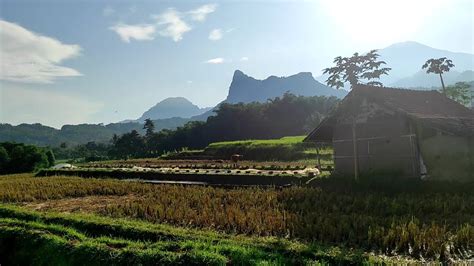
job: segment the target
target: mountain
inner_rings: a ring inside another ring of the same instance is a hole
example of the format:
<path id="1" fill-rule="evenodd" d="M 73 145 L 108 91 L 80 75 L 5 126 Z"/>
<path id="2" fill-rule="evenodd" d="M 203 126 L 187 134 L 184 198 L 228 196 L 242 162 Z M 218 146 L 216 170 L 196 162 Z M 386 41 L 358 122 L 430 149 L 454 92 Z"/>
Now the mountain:
<path id="1" fill-rule="evenodd" d="M 452 60 L 455 66 L 451 71 L 461 73 L 467 70 L 474 70 L 474 54 L 453 52 L 434 48 L 417 42 L 409 41 L 407 42 L 396 43 L 382 49 L 379 49 L 380 59 L 386 61 L 388 67 L 392 68 L 388 75 L 381 78 L 381 80 L 385 85 L 392 86 L 399 80 L 417 75 L 421 70 L 422 65 L 430 58 L 435 58 L 446 57 Z M 417 85 L 406 84 L 412 87 Z M 427 75 L 426 76 L 427 79 L 432 78 Z"/>
<path id="2" fill-rule="evenodd" d="M 162 119 L 166 119 L 178 117 L 181 118 L 189 118 L 203 113 L 207 111 L 212 108 L 200 108 L 185 98 L 183 97 L 172 97 L 164 100 L 158 103 L 145 112 L 143 114 L 137 121 L 142 123 L 145 119 L 149 118 L 153 120 Z"/>
<path id="3" fill-rule="evenodd" d="M 264 102 L 269 99 L 281 96 L 286 92 L 289 92 L 296 95 L 307 96 L 334 96 L 342 98 L 348 93 L 343 90 L 338 90 L 327 87 L 314 79 L 311 73 L 307 72 L 303 72 L 287 77 L 281 77 L 271 76 L 263 80 L 258 80 L 245 74 L 239 70 L 235 70 L 233 77 L 225 103 L 237 103 L 241 102 L 246 103 L 257 101 L 258 102 Z"/>
<path id="4" fill-rule="evenodd" d="M 424 71 L 419 71 L 413 75 L 399 80 L 393 83 L 391 86 L 396 87 L 408 88 L 413 87 L 423 87 L 427 88 L 436 87 L 441 87 L 439 75 L 433 74 L 432 73 L 428 74 Z M 467 70 L 462 72 L 454 71 L 450 71 L 443 74 L 443 79 L 446 85 L 454 84 L 461 81 L 468 82 L 474 80 L 474 71 L 470 70 Z"/>
<path id="5" fill-rule="evenodd" d="M 301 96 L 334 96 L 342 99 L 348 92 L 344 90 L 337 90 L 324 85 L 315 79 L 310 72 L 303 72 L 287 77 L 282 77 L 270 76 L 263 80 L 256 79 L 245 74 L 239 70 L 235 70 L 229 89 L 228 95 L 226 99 L 214 108 L 200 115 L 192 117 L 191 120 L 196 120 L 203 121 L 213 114 L 213 110 L 221 104 L 224 103 L 237 103 L 241 102 L 245 103 L 254 102 L 263 102 L 273 98 L 282 96 L 286 92 Z"/>

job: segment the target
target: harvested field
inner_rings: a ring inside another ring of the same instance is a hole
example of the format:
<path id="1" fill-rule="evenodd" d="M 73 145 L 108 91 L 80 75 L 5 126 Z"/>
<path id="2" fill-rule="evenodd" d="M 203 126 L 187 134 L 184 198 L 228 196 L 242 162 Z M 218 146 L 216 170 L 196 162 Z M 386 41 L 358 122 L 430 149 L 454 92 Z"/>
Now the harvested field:
<path id="1" fill-rule="evenodd" d="M 230 189 L 207 187 L 145 184 L 138 182 L 124 182 L 113 179 L 78 178 L 65 176 L 36 178 L 30 175 L 0 176 L 0 201 L 18 204 L 34 210 L 76 213 L 92 213 L 103 216 L 133 219 L 149 222 L 191 228 L 197 228 L 250 236 L 269 236 L 291 238 L 318 245 L 337 245 L 390 256 L 399 255 L 435 260 L 460 259 L 473 259 L 474 241 L 474 201 L 472 193 L 472 184 L 461 184 L 446 182 L 425 182 L 413 180 L 381 180 L 377 182 L 351 182 L 347 180 L 329 179 L 317 179 L 313 187 L 293 187 L 285 189 L 236 188 Z"/>

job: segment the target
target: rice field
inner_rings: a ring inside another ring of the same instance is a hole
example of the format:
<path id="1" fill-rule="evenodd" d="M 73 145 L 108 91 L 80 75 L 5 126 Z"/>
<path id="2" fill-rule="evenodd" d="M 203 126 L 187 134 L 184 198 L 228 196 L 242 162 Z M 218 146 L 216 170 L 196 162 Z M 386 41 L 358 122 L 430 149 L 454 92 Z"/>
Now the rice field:
<path id="1" fill-rule="evenodd" d="M 473 259 L 474 241 L 474 207 L 473 184 L 461 184 L 445 182 L 435 182 L 427 183 L 419 181 L 403 182 L 395 180 L 382 180 L 378 182 L 353 182 L 335 179 L 318 179 L 312 187 L 270 188 L 226 188 L 171 185 L 157 185 L 108 179 L 83 178 L 68 176 L 35 177 L 29 174 L 0 176 L 0 200 L 5 208 L 13 204 L 19 212 L 29 210 L 40 216 L 52 213 L 66 213 L 78 221 L 87 222 L 81 215 L 92 215 L 111 222 L 124 219 L 182 230 L 195 230 L 221 236 L 225 238 L 248 239 L 251 243 L 270 238 L 277 242 L 289 241 L 288 247 L 302 245 L 305 251 L 296 255 L 285 249 L 274 250 L 263 248 L 264 252 L 270 252 L 275 259 L 264 260 L 265 255 L 252 259 L 250 255 L 242 260 L 252 264 L 261 262 L 273 264 L 278 261 L 305 264 L 322 260 L 334 261 L 330 251 L 321 251 L 319 247 L 326 247 L 332 250 L 352 250 L 346 254 L 359 254 L 349 260 L 356 264 L 373 259 L 369 253 L 380 259 L 397 259 L 401 256 L 409 260 L 468 261 Z M 36 225 L 20 223 L 28 222 L 19 215 L 6 217 L 3 210 L 0 217 L 17 220 L 0 225 L 0 230 L 7 230 L 10 237 L 24 239 L 36 238 L 33 230 L 25 229 Z M 218 253 L 210 264 L 228 264 L 236 261 L 229 253 Z M 140 247 L 149 240 L 138 232 L 133 241 L 140 242 L 132 247 Z M 73 234 L 85 234 L 63 223 L 61 230 L 71 229 Z M 106 245 L 93 237 L 88 245 Z M 183 244 L 179 244 L 176 252 L 183 254 Z M 180 255 L 174 255 L 177 263 L 182 263 Z M 215 251 L 221 245 L 217 244 L 209 249 Z M 192 258 L 199 264 L 203 258 Z M 309 253 L 324 254 L 322 258 Z M 145 254 L 156 252 L 146 249 Z M 23 236 L 24 230 L 28 231 L 28 236 Z M 159 249 L 158 253 L 168 251 Z M 132 253 L 142 249 L 136 248 Z"/>

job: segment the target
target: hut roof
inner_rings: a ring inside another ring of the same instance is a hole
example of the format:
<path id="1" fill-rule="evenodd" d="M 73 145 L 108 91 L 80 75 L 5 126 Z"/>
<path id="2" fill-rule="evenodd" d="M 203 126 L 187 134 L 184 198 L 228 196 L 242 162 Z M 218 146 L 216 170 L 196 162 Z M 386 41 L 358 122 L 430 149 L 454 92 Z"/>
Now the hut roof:
<path id="1" fill-rule="evenodd" d="M 406 115 L 414 120 L 423 124 L 453 135 L 470 136 L 474 136 L 474 111 L 448 98 L 442 94 L 433 90 L 427 91 L 378 87 L 366 85 L 356 85 L 352 90 L 344 99 L 340 104 L 337 109 L 321 122 L 319 126 L 306 137 L 305 141 L 324 142 L 328 142 L 332 141 L 332 137 L 333 127 L 340 115 L 345 115 L 343 106 L 352 98 L 357 97 L 365 98 L 380 105 L 392 110 Z"/>

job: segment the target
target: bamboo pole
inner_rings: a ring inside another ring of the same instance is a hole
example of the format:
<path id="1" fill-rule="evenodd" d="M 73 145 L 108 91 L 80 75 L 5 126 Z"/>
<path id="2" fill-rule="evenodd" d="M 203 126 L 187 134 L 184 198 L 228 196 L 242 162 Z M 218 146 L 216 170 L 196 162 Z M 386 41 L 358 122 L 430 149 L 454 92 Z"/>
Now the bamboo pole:
<path id="1" fill-rule="evenodd" d="M 358 169 L 358 154 L 357 147 L 356 128 L 356 123 L 354 118 L 352 125 L 352 132 L 353 146 L 354 170 L 354 177 L 357 182 L 358 178 L 358 174 L 359 176 Z"/>

